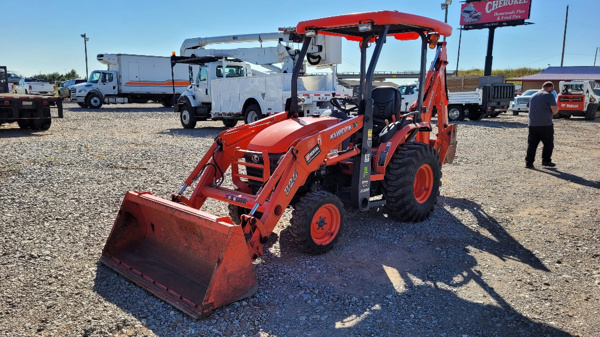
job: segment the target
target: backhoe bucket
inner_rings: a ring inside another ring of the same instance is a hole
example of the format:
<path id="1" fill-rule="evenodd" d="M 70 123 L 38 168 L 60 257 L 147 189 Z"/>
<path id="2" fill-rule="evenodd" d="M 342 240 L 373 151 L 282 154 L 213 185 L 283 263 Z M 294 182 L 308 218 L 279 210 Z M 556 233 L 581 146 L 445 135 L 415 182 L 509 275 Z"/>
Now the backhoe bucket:
<path id="1" fill-rule="evenodd" d="M 155 295 L 195 318 L 207 316 L 216 308 L 252 295 L 256 292 L 257 287 L 254 269 L 242 228 L 233 224 L 228 218 L 220 218 L 184 205 L 156 197 L 149 193 L 127 192 L 116 220 L 102 253 L 101 262 Z"/>

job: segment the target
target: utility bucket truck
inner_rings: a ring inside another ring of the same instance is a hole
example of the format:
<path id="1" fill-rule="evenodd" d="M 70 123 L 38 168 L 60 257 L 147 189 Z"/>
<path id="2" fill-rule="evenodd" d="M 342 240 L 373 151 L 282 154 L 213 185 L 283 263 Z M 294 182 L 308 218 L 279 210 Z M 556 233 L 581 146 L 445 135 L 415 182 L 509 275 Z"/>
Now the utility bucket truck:
<path id="1" fill-rule="evenodd" d="M 90 75 L 86 83 L 81 83 L 73 86 L 70 93 L 71 101 L 76 101 L 80 107 L 99 109 L 103 104 L 128 103 L 144 103 L 151 101 L 161 103 L 166 107 L 172 107 L 174 96 L 181 94 L 190 84 L 189 79 L 188 68 L 183 65 L 171 68 L 169 57 L 120 54 L 98 54 L 96 58 L 99 62 L 108 66 L 108 70 L 94 70 Z"/>
<path id="2" fill-rule="evenodd" d="M 291 88 L 285 111 L 252 123 L 222 131 L 185 181 L 181 189 L 167 201 L 148 192 L 127 192 L 101 257 L 103 263 L 193 317 L 206 316 L 219 307 L 252 295 L 257 290 L 253 261 L 260 257 L 276 225 L 288 207 L 293 209 L 289 229 L 299 249 L 310 254 L 322 254 L 334 248 L 346 225 L 344 205 L 366 211 L 376 208 L 384 210 L 393 220 L 418 222 L 427 219 L 433 211 L 440 191 L 442 164 L 451 163 L 456 152 L 456 127 L 447 119 L 446 64 L 446 42 L 441 42 L 440 35 L 449 36 L 453 28 L 443 22 L 419 16 L 392 11 L 381 11 L 343 15 L 300 22 L 295 29 L 302 46 L 292 72 Z M 331 97 L 329 102 L 335 107 L 328 116 L 300 116 L 302 104 L 298 101 L 299 81 L 303 61 L 318 36 L 340 36 L 357 43 L 361 54 L 360 75 L 361 87 L 355 98 Z M 409 113 L 400 113 L 401 95 L 395 87 L 373 87 L 373 75 L 384 44 L 396 40 L 420 40 L 420 60 L 419 97 Z M 227 204 L 229 214 L 213 214 L 201 209 L 207 199 Z M 437 51 L 427 72 L 427 46 Z M 432 133 L 432 113 L 437 111 L 437 131 Z"/>
<path id="3" fill-rule="evenodd" d="M 291 29 L 286 29 L 277 33 L 254 34 L 188 39 L 182 45 L 179 57 L 175 56 L 171 57 L 172 67 L 182 63 L 199 65 L 200 67 L 190 88 L 181 95 L 173 111 L 180 113 L 181 124 L 185 128 L 194 128 L 197 121 L 210 119 L 221 120 L 228 127 L 235 126 L 238 120 L 243 119 L 247 124 L 284 110 L 285 102 L 291 91 L 292 71 L 300 51 L 290 47 L 290 43 L 298 42 L 300 37 Z M 351 90 L 337 85 L 336 65 L 341 63 L 341 38 L 332 36 L 318 36 L 307 49 L 307 63 L 320 69 L 330 68 L 331 72 L 324 75 L 307 75 L 298 77 L 298 95 L 303 115 L 318 115 L 331 109 L 330 99 L 335 95 L 339 97 L 350 97 Z M 204 49 L 207 44 L 249 42 L 251 41 L 277 41 L 277 47 L 238 48 L 234 49 Z M 252 69 L 251 64 L 260 65 L 271 72 L 263 73 Z"/>

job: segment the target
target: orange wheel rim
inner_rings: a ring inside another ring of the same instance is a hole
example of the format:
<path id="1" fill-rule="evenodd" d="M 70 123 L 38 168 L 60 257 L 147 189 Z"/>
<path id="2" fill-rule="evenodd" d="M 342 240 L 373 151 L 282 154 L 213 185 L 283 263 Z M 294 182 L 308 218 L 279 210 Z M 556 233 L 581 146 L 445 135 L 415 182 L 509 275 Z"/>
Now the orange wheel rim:
<path id="1" fill-rule="evenodd" d="M 332 204 L 326 204 L 321 206 L 314 215 L 311 222 L 311 236 L 314 242 L 319 245 L 326 245 L 332 242 L 338 234 L 341 223 L 341 216 L 337 207 Z"/>
<path id="2" fill-rule="evenodd" d="M 415 177 L 414 186 L 414 194 L 416 201 L 422 204 L 426 202 L 430 196 L 432 192 L 434 181 L 432 168 L 428 165 L 424 164 L 418 170 Z"/>

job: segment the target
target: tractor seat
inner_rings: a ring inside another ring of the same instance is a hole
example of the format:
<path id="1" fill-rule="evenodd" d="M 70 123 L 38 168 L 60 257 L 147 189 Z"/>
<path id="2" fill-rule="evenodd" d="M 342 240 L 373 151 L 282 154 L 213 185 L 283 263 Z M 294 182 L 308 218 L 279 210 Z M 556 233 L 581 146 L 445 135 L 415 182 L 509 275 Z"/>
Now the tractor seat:
<path id="1" fill-rule="evenodd" d="M 373 133 L 377 139 L 379 135 L 386 126 L 385 120 L 387 119 L 390 123 L 400 120 L 401 110 L 401 93 L 394 87 L 377 87 L 372 90 L 372 98 L 374 102 L 373 119 Z"/>

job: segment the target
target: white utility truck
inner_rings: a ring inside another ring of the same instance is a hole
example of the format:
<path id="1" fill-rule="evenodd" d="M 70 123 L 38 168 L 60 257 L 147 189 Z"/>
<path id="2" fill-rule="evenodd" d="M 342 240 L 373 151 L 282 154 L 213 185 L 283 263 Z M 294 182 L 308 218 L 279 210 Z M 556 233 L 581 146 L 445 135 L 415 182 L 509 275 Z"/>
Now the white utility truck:
<path id="1" fill-rule="evenodd" d="M 222 120 L 225 126 L 232 127 L 240 120 L 250 123 L 269 115 L 284 111 L 287 99 L 290 95 L 292 72 L 299 50 L 293 48 L 295 33 L 291 30 L 284 30 L 280 33 L 251 34 L 191 39 L 184 40 L 180 52 L 180 56 L 172 56 L 172 65 L 183 63 L 200 65 L 200 67 L 188 90 L 182 93 L 173 109 L 180 114 L 181 125 L 185 128 L 194 128 L 198 120 Z M 322 69 L 329 68 L 330 72 L 325 74 L 300 76 L 298 80 L 298 100 L 304 115 L 318 115 L 331 108 L 329 100 L 333 97 L 350 97 L 352 93 L 350 89 L 338 85 L 336 65 L 341 63 L 341 38 L 319 35 L 310 46 L 308 52 L 309 65 Z M 226 49 L 205 49 L 205 45 L 221 43 L 234 43 L 260 41 L 261 47 Z M 270 47 L 263 47 L 261 42 L 276 41 L 278 46 Z M 268 72 L 258 71 L 252 68 L 251 64 L 263 66 Z M 301 64 L 304 70 L 305 64 Z"/>
<path id="2" fill-rule="evenodd" d="M 599 112 L 600 88 L 596 82 L 592 80 L 576 80 L 572 81 L 559 81 L 559 93 L 557 99 L 557 105 L 559 109 L 559 113 L 553 116 L 556 118 L 569 118 L 572 116 L 583 116 L 587 120 L 593 120 L 599 117 Z"/>
<path id="3" fill-rule="evenodd" d="M 161 103 L 166 107 L 172 106 L 174 99 L 174 94 L 181 94 L 190 85 L 188 67 L 181 65 L 171 68 L 170 57 L 121 54 L 98 54 L 96 58 L 99 62 L 108 66 L 108 70 L 94 70 L 90 75 L 86 83 L 81 83 L 72 87 L 70 92 L 71 100 L 76 102 L 82 107 L 99 109 L 103 104 L 122 103 L 144 103 L 151 101 Z"/>

